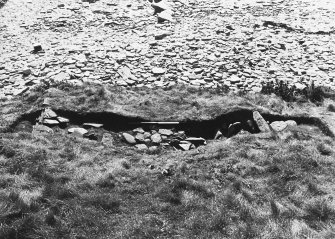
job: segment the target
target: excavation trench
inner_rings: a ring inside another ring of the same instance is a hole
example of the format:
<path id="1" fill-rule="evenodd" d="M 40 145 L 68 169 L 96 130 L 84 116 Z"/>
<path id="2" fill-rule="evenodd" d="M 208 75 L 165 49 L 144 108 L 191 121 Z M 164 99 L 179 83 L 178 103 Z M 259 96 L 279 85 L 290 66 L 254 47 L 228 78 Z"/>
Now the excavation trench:
<path id="1" fill-rule="evenodd" d="M 84 112 L 86 113 L 64 110 L 54 110 L 57 114 L 57 115 L 68 119 L 69 121 L 68 125 L 75 125 L 79 126 L 85 123 L 93 123 L 102 124 L 104 130 L 111 131 L 116 133 L 121 132 L 130 131 L 140 127 L 146 130 L 173 129 L 176 131 L 184 131 L 188 137 L 201 137 L 205 139 L 213 139 L 218 131 L 219 129 L 224 136 L 229 138 L 235 134 L 229 135 L 228 128 L 233 123 L 240 122 L 238 131 L 243 130 L 253 133 L 259 133 L 260 131 L 253 119 L 253 111 L 249 109 L 236 109 L 236 110 L 229 112 L 208 120 L 186 120 L 178 122 L 156 121 L 153 122 L 149 120 L 139 117 L 126 116 L 110 112 Z M 332 132 L 323 121 L 316 117 L 300 116 L 291 116 L 266 113 L 262 113 L 263 118 L 268 122 L 293 120 L 299 125 L 306 125 L 317 126 L 326 136 L 335 137 Z M 28 122 L 32 125 L 36 124 L 37 120 L 43 111 L 39 110 L 30 113 L 24 114 L 11 125 L 6 131 L 14 131 L 21 122 Z M 250 127 L 250 122 L 252 122 L 256 127 Z"/>

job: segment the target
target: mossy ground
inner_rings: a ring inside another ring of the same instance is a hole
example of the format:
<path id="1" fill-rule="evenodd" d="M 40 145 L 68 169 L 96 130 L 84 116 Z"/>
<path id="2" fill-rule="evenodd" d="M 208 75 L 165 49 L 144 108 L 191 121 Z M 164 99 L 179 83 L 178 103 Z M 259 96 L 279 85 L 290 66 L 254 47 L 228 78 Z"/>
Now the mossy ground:
<path id="1" fill-rule="evenodd" d="M 292 127 L 289 136 L 284 139 L 273 138 L 263 139 L 253 134 L 240 134 L 227 140 L 208 141 L 208 145 L 186 152 L 163 149 L 151 153 L 141 152 L 127 145 L 106 147 L 99 142 L 77 138 L 55 129 L 54 134 L 34 136 L 29 132 L 6 132 L 0 134 L 0 238 L 234 238 L 335 238 L 335 210 L 334 206 L 335 186 L 334 178 L 335 168 L 334 141 L 317 130 L 312 130 L 308 127 Z M 54 108 L 61 108 L 79 111 L 111 111 L 126 115 L 136 115 L 152 119 L 180 120 L 188 118 L 207 119 L 218 115 L 232 107 L 255 107 L 274 112 L 304 112 L 309 105 L 288 104 L 275 97 L 256 95 L 235 96 L 218 91 L 198 90 L 193 88 L 181 87 L 174 89 L 144 89 L 132 90 L 94 86 L 77 87 L 64 86 L 56 88 L 31 92 L 11 101 L 2 101 L 1 124 L 6 127 L 24 112 L 39 109 L 45 97 L 50 97 Z M 160 172 L 168 167 L 173 174 L 167 177 Z"/>

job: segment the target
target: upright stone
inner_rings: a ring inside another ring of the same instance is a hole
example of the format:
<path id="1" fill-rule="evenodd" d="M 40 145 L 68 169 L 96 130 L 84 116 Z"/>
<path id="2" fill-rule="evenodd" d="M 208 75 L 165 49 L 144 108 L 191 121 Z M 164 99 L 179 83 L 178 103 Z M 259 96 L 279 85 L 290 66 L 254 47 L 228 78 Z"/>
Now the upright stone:
<path id="1" fill-rule="evenodd" d="M 271 132 L 270 126 L 268 124 L 258 111 L 254 111 L 253 114 L 253 118 L 255 121 L 258 127 L 261 132 Z"/>

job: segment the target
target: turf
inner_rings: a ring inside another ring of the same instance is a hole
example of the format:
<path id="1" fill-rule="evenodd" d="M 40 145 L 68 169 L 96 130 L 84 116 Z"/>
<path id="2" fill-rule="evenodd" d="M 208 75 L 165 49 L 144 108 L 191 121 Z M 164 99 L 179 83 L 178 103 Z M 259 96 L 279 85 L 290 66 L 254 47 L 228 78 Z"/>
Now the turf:
<path id="1" fill-rule="evenodd" d="M 154 152 L 140 152 L 130 146 L 121 144 L 107 147 L 99 142 L 70 136 L 58 129 L 51 135 L 33 135 L 27 130 L 0 133 L 0 238 L 235 238 L 335 238 L 334 223 L 335 217 L 334 198 L 335 189 L 333 176 L 335 172 L 333 139 L 310 127 L 291 127 L 285 138 L 274 137 L 263 139 L 260 135 L 244 133 L 225 140 L 210 140 L 207 145 L 186 152 L 163 148 Z M 210 91 L 184 87 L 169 89 L 125 89 L 97 86 L 85 86 L 74 89 L 66 85 L 50 89 L 41 88 L 10 101 L 2 101 L 1 123 L 5 128 L 23 113 L 39 109 L 45 97 L 51 98 L 53 107 L 77 111 L 107 111 L 161 120 L 194 118 L 201 120 L 210 118 L 237 107 L 259 108 L 264 111 L 282 113 L 289 112 L 304 113 L 310 104 L 297 106 L 293 103 L 288 104 L 277 98 L 259 95 L 245 95 L 235 96 L 219 91 Z M 171 175 L 162 174 L 163 169 L 170 169 Z"/>

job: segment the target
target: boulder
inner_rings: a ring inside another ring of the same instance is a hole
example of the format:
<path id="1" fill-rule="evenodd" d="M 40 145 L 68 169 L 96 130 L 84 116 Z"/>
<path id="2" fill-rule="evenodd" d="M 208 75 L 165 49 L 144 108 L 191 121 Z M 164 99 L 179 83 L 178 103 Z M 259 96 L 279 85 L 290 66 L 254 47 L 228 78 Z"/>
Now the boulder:
<path id="1" fill-rule="evenodd" d="M 57 120 L 58 120 L 60 124 L 66 124 L 70 122 L 69 119 L 63 117 L 59 117 L 58 115 Z"/>
<path id="2" fill-rule="evenodd" d="M 136 142 L 135 137 L 127 133 L 123 133 L 122 135 L 126 142 L 130 144 L 136 144 Z"/>
<path id="3" fill-rule="evenodd" d="M 46 119 L 52 119 L 57 117 L 57 115 L 52 109 L 48 108 L 46 108 L 43 113 L 43 118 Z"/>
<path id="4" fill-rule="evenodd" d="M 258 111 L 254 111 L 253 114 L 253 118 L 256 123 L 258 127 L 261 132 L 271 132 L 270 126 L 268 124 Z"/>
<path id="5" fill-rule="evenodd" d="M 50 119 L 43 119 L 42 123 L 46 125 L 54 126 L 59 124 L 59 121 L 58 120 Z"/>
<path id="6" fill-rule="evenodd" d="M 173 135 L 173 131 L 169 129 L 159 129 L 158 133 L 162 135 L 169 136 Z"/>
<path id="7" fill-rule="evenodd" d="M 152 70 L 152 73 L 156 75 L 161 75 L 165 73 L 166 71 L 166 69 L 158 67 L 154 67 Z"/>
<path id="8" fill-rule="evenodd" d="M 142 151 L 148 150 L 148 147 L 144 144 L 138 144 L 134 146 L 139 150 Z"/>
<path id="9" fill-rule="evenodd" d="M 103 127 L 103 124 L 93 123 L 84 123 L 83 126 L 85 128 L 99 128 Z"/>
<path id="10" fill-rule="evenodd" d="M 86 129 L 82 128 L 69 128 L 68 131 L 68 133 L 74 134 L 75 136 L 82 137 L 88 132 Z"/>
<path id="11" fill-rule="evenodd" d="M 151 141 L 156 144 L 158 144 L 162 142 L 162 138 L 161 138 L 160 134 L 156 133 L 151 136 Z"/>
<path id="12" fill-rule="evenodd" d="M 135 137 L 135 138 L 137 142 L 141 142 L 141 143 L 145 142 L 144 134 L 140 133 L 137 133 Z"/>
<path id="13" fill-rule="evenodd" d="M 54 132 L 51 128 L 44 125 L 36 124 L 38 125 L 33 126 L 33 130 L 32 133 L 34 136 L 38 135 L 49 134 L 53 134 Z"/>
<path id="14" fill-rule="evenodd" d="M 174 22 L 174 20 L 172 16 L 171 11 L 166 10 L 164 11 L 163 11 L 157 15 L 158 22 L 160 23 L 166 21 Z"/>
<path id="15" fill-rule="evenodd" d="M 297 125 L 296 121 L 292 120 L 289 120 L 285 121 L 287 125 L 293 127 L 297 126 Z"/>
<path id="16" fill-rule="evenodd" d="M 206 145 L 207 143 L 205 139 L 201 137 L 188 137 L 190 138 L 186 138 L 185 141 L 187 141 L 195 145 L 196 146 L 202 145 Z"/>
<path id="17" fill-rule="evenodd" d="M 222 132 L 219 130 L 218 130 L 214 138 L 214 140 L 219 139 L 223 136 Z"/>
<path id="18" fill-rule="evenodd" d="M 275 121 L 270 124 L 270 125 L 274 131 L 275 131 L 279 132 L 284 130 L 287 126 L 287 122 L 283 121 Z"/>
<path id="19" fill-rule="evenodd" d="M 132 131 L 135 133 L 144 133 L 145 131 L 144 132 L 143 128 L 137 128 Z"/>

